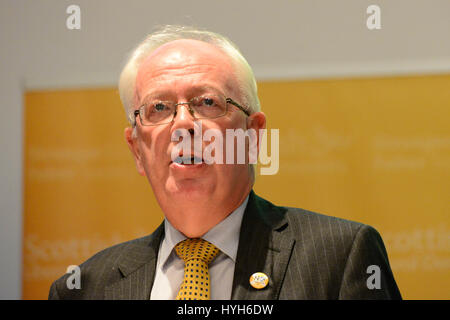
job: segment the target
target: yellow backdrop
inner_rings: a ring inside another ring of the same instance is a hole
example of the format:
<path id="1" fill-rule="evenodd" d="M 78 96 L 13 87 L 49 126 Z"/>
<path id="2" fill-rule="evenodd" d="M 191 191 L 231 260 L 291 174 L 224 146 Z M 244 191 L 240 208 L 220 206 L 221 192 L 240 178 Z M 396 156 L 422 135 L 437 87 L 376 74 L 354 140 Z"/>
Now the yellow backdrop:
<path id="1" fill-rule="evenodd" d="M 275 82 L 258 83 L 262 107 L 268 118 L 268 127 L 280 129 L 280 168 L 278 174 L 271 176 L 258 176 L 255 191 L 277 204 L 300 207 L 326 214 L 367 223 L 378 229 L 385 241 L 392 267 L 402 294 L 407 299 L 450 299 L 450 232 L 448 224 L 450 208 L 449 194 L 450 186 L 450 75 L 435 76 Z M 46 299 L 51 282 L 64 273 L 69 265 L 79 264 L 96 252 L 110 245 L 151 233 L 162 220 L 162 213 L 145 178 L 138 175 L 123 137 L 123 128 L 127 125 L 117 91 L 112 89 L 27 92 L 25 96 L 23 299 Z"/>

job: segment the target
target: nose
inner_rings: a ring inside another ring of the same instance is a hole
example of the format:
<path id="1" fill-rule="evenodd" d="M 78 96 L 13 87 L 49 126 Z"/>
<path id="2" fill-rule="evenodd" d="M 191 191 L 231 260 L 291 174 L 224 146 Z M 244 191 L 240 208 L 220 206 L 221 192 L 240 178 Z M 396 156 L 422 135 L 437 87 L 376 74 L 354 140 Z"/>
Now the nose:
<path id="1" fill-rule="evenodd" d="M 176 108 L 175 114 L 174 116 L 171 130 L 172 132 L 179 129 L 183 129 L 188 130 L 192 137 L 194 134 L 194 122 L 195 120 L 193 115 L 190 110 L 189 104 L 187 103 L 179 103 Z"/>
<path id="2" fill-rule="evenodd" d="M 189 118 L 193 120 L 194 118 L 192 113 L 190 107 L 189 103 L 186 102 L 182 103 L 178 103 L 176 107 L 174 118 L 174 121 L 176 121 L 178 117 L 181 121 L 182 120 L 185 118 Z"/>

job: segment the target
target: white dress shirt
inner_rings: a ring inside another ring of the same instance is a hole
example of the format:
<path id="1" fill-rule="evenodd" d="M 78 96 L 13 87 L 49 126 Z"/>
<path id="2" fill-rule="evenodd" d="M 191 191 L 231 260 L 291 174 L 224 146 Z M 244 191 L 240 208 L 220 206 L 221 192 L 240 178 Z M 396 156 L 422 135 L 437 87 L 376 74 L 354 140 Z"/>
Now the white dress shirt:
<path id="1" fill-rule="evenodd" d="M 208 231 L 202 238 L 215 245 L 220 251 L 216 258 L 209 264 L 211 300 L 230 300 L 237 252 L 238 248 L 240 230 L 242 219 L 248 200 L 248 195 L 243 203 L 225 219 Z M 174 228 L 166 218 L 164 222 L 165 231 L 165 235 L 160 245 L 157 261 L 155 278 L 150 297 L 151 300 L 172 300 L 176 298 L 184 277 L 184 261 L 178 257 L 174 249 L 175 245 L 187 238 L 183 234 Z"/>

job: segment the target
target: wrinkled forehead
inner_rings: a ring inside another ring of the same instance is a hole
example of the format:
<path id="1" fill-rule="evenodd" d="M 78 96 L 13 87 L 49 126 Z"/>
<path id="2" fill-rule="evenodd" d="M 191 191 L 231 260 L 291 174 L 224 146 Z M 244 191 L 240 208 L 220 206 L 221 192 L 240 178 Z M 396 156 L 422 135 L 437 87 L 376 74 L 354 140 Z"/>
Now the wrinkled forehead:
<path id="1" fill-rule="evenodd" d="M 152 79 L 159 77 L 168 71 L 188 69 L 203 66 L 211 66 L 224 76 L 227 75 L 235 81 L 237 80 L 235 63 L 232 60 L 224 51 L 213 45 L 202 41 L 189 39 L 182 39 L 172 41 L 161 46 L 156 49 L 143 59 L 138 70 L 136 80 L 136 89 L 138 93 L 144 88 L 146 83 Z"/>

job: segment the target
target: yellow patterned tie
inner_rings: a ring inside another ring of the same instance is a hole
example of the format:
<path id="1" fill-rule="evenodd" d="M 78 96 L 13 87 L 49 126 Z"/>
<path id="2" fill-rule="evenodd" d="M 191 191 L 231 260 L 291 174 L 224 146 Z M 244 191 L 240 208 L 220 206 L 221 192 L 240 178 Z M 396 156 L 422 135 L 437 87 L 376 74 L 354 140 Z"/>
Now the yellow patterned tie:
<path id="1" fill-rule="evenodd" d="M 204 239 L 195 238 L 182 241 L 175 246 L 175 250 L 177 254 L 185 263 L 184 278 L 177 296 L 175 300 L 210 300 L 210 278 L 208 268 L 208 266 L 217 255 L 219 253 L 219 249 Z"/>

